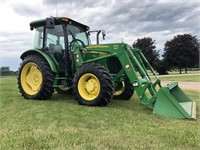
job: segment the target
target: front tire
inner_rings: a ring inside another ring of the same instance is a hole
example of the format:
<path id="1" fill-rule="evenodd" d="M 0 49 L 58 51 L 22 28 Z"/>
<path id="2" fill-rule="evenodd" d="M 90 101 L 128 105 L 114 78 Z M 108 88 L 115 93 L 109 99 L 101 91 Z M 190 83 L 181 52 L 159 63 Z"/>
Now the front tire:
<path id="1" fill-rule="evenodd" d="M 105 68 L 98 64 L 94 63 L 90 63 L 83 66 L 79 69 L 75 75 L 73 82 L 73 90 L 76 98 L 79 104 L 83 105 L 94 106 L 105 106 L 109 103 L 113 96 L 114 89 L 114 85 L 113 80 L 111 76 Z"/>
<path id="2" fill-rule="evenodd" d="M 33 54 L 26 57 L 25 57 L 19 69 L 19 72 L 17 80 L 18 80 L 18 87 L 23 97 L 29 99 L 40 99 L 42 100 L 47 99 L 51 97 L 53 92 L 54 92 L 53 83 L 54 79 L 54 75 L 50 68 L 50 67 L 46 60 L 41 56 L 36 54 Z"/>

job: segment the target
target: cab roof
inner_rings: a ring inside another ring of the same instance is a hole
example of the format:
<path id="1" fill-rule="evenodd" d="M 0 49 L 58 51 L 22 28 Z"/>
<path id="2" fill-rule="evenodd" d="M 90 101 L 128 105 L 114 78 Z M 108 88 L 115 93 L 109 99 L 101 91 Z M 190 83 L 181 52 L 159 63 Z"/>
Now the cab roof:
<path id="1" fill-rule="evenodd" d="M 66 17 L 53 17 L 55 22 L 55 24 L 61 24 L 61 22 L 64 24 L 74 24 L 76 26 L 80 26 L 86 29 L 87 30 L 89 30 L 89 27 L 88 26 L 78 22 Z M 39 20 L 33 21 L 30 23 L 30 27 L 32 28 L 35 28 L 43 26 L 47 25 L 46 24 L 46 19 L 43 19 Z"/>

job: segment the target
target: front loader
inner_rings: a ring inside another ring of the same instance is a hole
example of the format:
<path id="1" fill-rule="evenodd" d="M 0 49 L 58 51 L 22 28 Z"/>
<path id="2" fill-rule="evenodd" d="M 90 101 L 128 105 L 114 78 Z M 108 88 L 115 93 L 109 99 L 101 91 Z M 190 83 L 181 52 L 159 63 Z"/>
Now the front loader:
<path id="1" fill-rule="evenodd" d="M 21 56 L 22 62 L 19 70 L 18 81 L 18 86 L 22 96 L 28 99 L 47 99 L 51 97 L 54 91 L 64 94 L 74 94 L 78 104 L 90 106 L 105 106 L 113 99 L 120 99 L 129 100 L 135 91 L 143 104 L 149 107 L 156 114 L 176 118 L 181 118 L 196 119 L 196 103 L 189 99 L 178 86 L 178 83 L 172 83 L 164 87 L 161 86 L 161 82 L 157 76 L 156 73 L 141 51 L 141 50 L 132 48 L 127 44 L 123 43 L 105 44 L 99 44 L 99 36 L 102 32 L 103 37 L 105 36 L 105 32 L 101 30 L 95 31 L 89 31 L 89 27 L 66 17 L 51 17 L 41 20 L 34 21 L 30 23 L 31 30 L 35 29 L 34 48 L 24 52 Z M 91 32 L 97 32 L 97 44 L 93 45 L 90 41 L 89 36 Z M 150 78 L 149 71 L 154 75 L 156 80 L 154 81 Z"/>

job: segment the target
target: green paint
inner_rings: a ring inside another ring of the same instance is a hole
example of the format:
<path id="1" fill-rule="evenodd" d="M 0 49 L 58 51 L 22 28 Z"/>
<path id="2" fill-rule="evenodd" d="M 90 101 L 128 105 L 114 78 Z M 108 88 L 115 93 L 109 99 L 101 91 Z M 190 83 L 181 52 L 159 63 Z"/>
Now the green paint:
<path id="1" fill-rule="evenodd" d="M 56 63 L 55 62 L 53 58 L 46 53 L 40 50 L 36 49 L 31 49 L 33 50 L 29 50 L 23 53 L 20 58 L 23 59 L 28 55 L 33 54 L 38 54 L 44 57 L 48 63 L 52 71 L 56 73 L 58 72 L 57 69 Z"/>
<path id="2" fill-rule="evenodd" d="M 183 92 L 178 86 L 177 84 L 175 87 L 173 82 L 170 86 L 169 84 L 168 87 L 164 87 L 159 90 L 157 96 L 157 98 L 154 109 L 153 108 L 153 113 L 170 117 L 177 118 L 187 118 L 196 119 L 196 117 L 193 111 L 197 108 L 194 108 L 195 102 L 192 102 Z"/>

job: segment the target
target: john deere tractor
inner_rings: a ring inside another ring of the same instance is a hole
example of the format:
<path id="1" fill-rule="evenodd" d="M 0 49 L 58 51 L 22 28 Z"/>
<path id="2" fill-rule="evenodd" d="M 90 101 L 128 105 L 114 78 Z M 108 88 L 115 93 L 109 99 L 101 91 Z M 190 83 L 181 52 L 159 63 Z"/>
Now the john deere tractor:
<path id="1" fill-rule="evenodd" d="M 30 29 L 35 31 L 34 47 L 21 55 L 22 62 L 19 70 L 18 81 L 18 85 L 20 92 L 25 99 L 49 99 L 55 91 L 66 94 L 73 94 L 80 105 L 95 106 L 105 106 L 113 99 L 120 99 L 129 100 L 135 91 L 143 104 L 154 110 L 153 113 L 170 117 L 179 118 L 196 118 L 196 103 L 190 100 L 179 87 L 177 83 L 172 83 L 165 87 L 161 87 L 161 82 L 157 76 L 156 73 L 140 50 L 131 48 L 128 44 L 123 43 L 105 44 L 99 44 L 99 36 L 101 33 L 105 37 L 105 32 L 101 30 L 94 31 L 90 31 L 89 27 L 66 17 L 52 17 L 44 19 L 30 22 Z M 97 32 L 97 43 L 93 45 L 90 41 L 90 34 L 93 32 Z M 150 78 L 149 72 L 154 75 L 155 81 Z"/>

